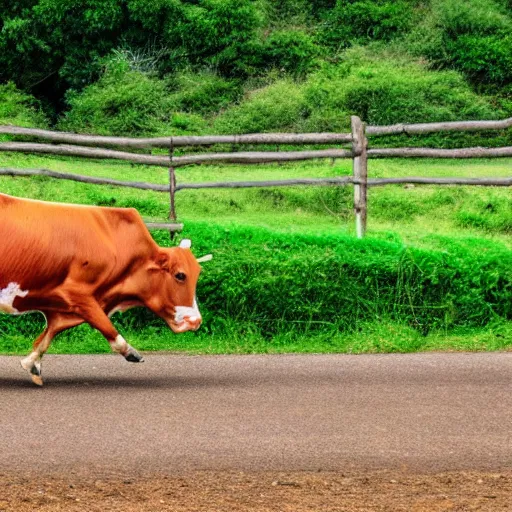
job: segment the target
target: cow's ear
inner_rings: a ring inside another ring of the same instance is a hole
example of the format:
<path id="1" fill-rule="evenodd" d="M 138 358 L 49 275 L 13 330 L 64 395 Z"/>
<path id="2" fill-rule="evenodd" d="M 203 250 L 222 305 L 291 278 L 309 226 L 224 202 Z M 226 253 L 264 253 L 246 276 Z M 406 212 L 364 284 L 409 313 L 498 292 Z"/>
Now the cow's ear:
<path id="1" fill-rule="evenodd" d="M 170 264 L 169 259 L 169 254 L 165 251 L 160 251 L 157 255 L 155 259 L 150 266 L 150 270 L 162 271 L 161 270 L 168 272 Z"/>

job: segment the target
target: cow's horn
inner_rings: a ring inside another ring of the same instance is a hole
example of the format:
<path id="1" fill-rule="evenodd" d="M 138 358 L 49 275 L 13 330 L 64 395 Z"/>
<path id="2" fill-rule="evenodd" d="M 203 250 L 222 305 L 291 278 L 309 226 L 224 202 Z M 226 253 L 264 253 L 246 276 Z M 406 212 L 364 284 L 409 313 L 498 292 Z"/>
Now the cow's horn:
<path id="1" fill-rule="evenodd" d="M 191 248 L 191 240 L 189 239 L 182 239 L 179 245 L 180 248 L 189 249 Z"/>
<path id="2" fill-rule="evenodd" d="M 197 259 L 198 260 L 196 261 L 200 263 L 209 261 L 213 259 L 213 255 L 212 254 L 208 254 L 208 255 L 203 256 Z"/>

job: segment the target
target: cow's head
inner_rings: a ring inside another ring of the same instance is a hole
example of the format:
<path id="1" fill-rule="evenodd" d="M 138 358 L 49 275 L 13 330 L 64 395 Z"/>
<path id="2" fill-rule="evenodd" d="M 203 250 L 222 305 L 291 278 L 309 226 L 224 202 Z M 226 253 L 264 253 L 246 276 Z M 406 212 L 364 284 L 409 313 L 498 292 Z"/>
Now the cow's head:
<path id="1" fill-rule="evenodd" d="M 200 266 L 190 249 L 190 240 L 182 240 L 179 247 L 167 248 L 160 248 L 155 260 L 150 262 L 149 273 L 149 284 L 151 288 L 146 306 L 166 321 L 169 326 L 174 332 L 179 333 L 191 330 L 197 330 L 201 324 L 202 318 L 197 306 L 196 297 L 196 286 L 200 271 Z"/>

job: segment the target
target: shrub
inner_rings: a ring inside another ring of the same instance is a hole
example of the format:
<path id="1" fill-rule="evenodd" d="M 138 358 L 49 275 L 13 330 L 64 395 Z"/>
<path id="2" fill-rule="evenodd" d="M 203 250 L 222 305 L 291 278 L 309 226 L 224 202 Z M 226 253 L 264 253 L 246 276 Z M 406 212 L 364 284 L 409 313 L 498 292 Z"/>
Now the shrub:
<path id="1" fill-rule="evenodd" d="M 493 0 L 474 0 L 466 3 L 455 0 L 435 0 L 432 5 L 433 12 L 437 23 L 449 37 L 454 38 L 463 34 L 470 34 L 483 36 L 506 31 L 510 29 L 512 21 L 500 3 Z"/>
<path id="2" fill-rule="evenodd" d="M 484 83 L 500 86 L 512 83 L 512 35 L 503 36 L 499 35 L 477 36 L 467 34 L 459 37 L 455 40 L 447 42 L 446 50 L 449 55 L 450 63 L 460 70 L 474 83 Z"/>
<path id="3" fill-rule="evenodd" d="M 303 76 L 314 67 L 316 58 L 320 55 L 320 50 L 314 42 L 313 38 L 305 32 L 300 30 L 283 30 L 274 32 L 267 38 L 263 51 L 265 58 L 265 63 L 266 67 L 274 67 L 296 77 Z"/>
<path id="4" fill-rule="evenodd" d="M 373 40 L 382 40 L 387 41 L 393 38 L 396 34 L 406 31 L 410 27 L 413 17 L 413 6 L 411 2 L 406 0 L 391 1 L 387 0 L 337 0 L 335 7 L 331 10 L 324 12 L 323 22 L 318 35 L 323 44 L 339 49 Z"/>
<path id="5" fill-rule="evenodd" d="M 68 0 L 52 1 L 40 0 L 31 2 L 22 9 L 16 9 L 18 2 L 14 2 L 14 6 L 3 19 L 3 27 L 0 33 L 0 67 L 6 75 L 24 88 L 32 88 L 35 84 L 45 88 L 49 97 L 55 97 L 54 89 L 63 90 L 71 85 L 76 88 L 82 87 L 96 77 L 98 72 L 97 59 L 110 51 L 114 46 L 124 20 L 124 10 L 119 0 L 86 0 L 76 3 Z"/>
<path id="6" fill-rule="evenodd" d="M 252 133 L 287 129 L 297 123 L 306 111 L 306 103 L 301 87 L 288 80 L 281 80 L 260 90 L 252 91 L 242 103 L 227 110 L 214 121 L 214 131 L 222 133 Z"/>
<path id="7" fill-rule="evenodd" d="M 272 84 L 248 94 L 239 105 L 229 108 L 215 120 L 213 130 L 225 133 L 246 133 L 264 131 L 345 131 L 350 129 L 350 115 L 359 115 L 366 123 L 380 125 L 406 122 L 432 122 L 471 119 L 490 119 L 504 117 L 504 112 L 494 107 L 488 99 L 474 93 L 459 73 L 452 71 L 431 71 L 423 63 L 406 58 L 374 53 L 362 48 L 353 48 L 343 53 L 344 61 L 337 65 L 324 65 L 301 84 L 287 80 L 278 80 Z M 487 136 L 478 142 L 485 143 Z M 443 142 L 436 139 L 436 145 Z"/>
<path id="8" fill-rule="evenodd" d="M 274 27 L 278 27 L 303 26 L 311 22 L 311 17 L 313 13 L 314 3 L 310 0 L 263 0 L 261 9 L 266 13 L 266 25 Z"/>
<path id="9" fill-rule="evenodd" d="M 177 114 L 174 110 L 164 81 L 158 79 L 137 71 L 131 71 L 126 63 L 118 61 L 114 66 L 108 67 L 100 80 L 96 83 L 89 86 L 81 93 L 73 92 L 66 97 L 70 109 L 59 122 L 59 129 L 88 133 L 134 136 L 168 134 L 184 131 L 194 132 L 204 127 L 201 118 L 185 114 Z"/>
<path id="10" fill-rule="evenodd" d="M 471 119 L 499 118 L 501 112 L 495 110 L 487 100 L 474 94 L 458 73 L 451 71 L 434 72 L 427 69 L 424 64 L 405 59 L 398 59 L 394 57 L 378 58 L 364 50 L 356 48 L 346 53 L 344 62 L 338 66 L 326 66 L 307 81 L 304 87 L 305 99 L 311 114 L 306 123 L 305 128 L 310 131 L 347 129 L 349 125 L 349 115 L 356 114 L 369 124 L 391 124 L 401 122 L 429 122 Z"/>
<path id="11" fill-rule="evenodd" d="M 172 91 L 169 100 L 176 110 L 181 110 L 187 112 L 193 112 L 207 115 L 224 109 L 241 97 L 243 90 L 239 81 L 226 79 L 219 76 L 212 72 L 206 71 L 196 73 L 190 72 L 184 72 L 168 77 L 168 83 Z"/>
<path id="12" fill-rule="evenodd" d="M 32 97 L 18 90 L 13 83 L 8 83 L 0 86 L 0 124 L 9 124 L 26 127 L 34 127 L 43 128 L 47 127 L 48 122 L 40 107 L 39 102 Z"/>
<path id="13" fill-rule="evenodd" d="M 149 2 L 145 0 L 131 0 L 127 3 L 131 19 L 143 25 L 145 33 L 162 40 L 163 44 L 170 49 L 168 58 L 161 71 L 165 72 L 174 71 L 176 67 L 188 64 L 212 65 L 225 75 L 233 75 L 239 73 L 245 73 L 250 66 L 254 48 L 252 43 L 256 38 L 256 31 L 260 27 L 262 19 L 252 0 L 201 0 L 194 2 L 160 0 L 156 2 Z"/>
<path id="14" fill-rule="evenodd" d="M 262 19 L 253 0 L 200 0 L 192 2 L 185 0 L 83 0 L 79 2 L 68 0 L 34 0 L 29 2 L 11 2 L 11 6 L 0 6 L 0 81 L 12 80 L 24 89 L 31 90 L 35 86 L 39 95 L 50 99 L 58 108 L 66 91 L 71 88 L 77 91 L 97 80 L 101 74 L 101 62 L 113 49 L 125 45 L 135 53 L 147 46 L 149 40 L 159 47 L 158 69 L 163 74 L 192 65 L 212 65 L 226 75 L 245 74 L 260 66 L 260 46 L 257 35 Z"/>
<path id="15" fill-rule="evenodd" d="M 465 73 L 475 85 L 487 84 L 502 87 L 512 83 L 512 38 L 510 34 L 512 30 L 512 18 L 503 7 L 503 5 L 493 0 L 475 0 L 471 2 L 460 2 L 456 0 L 437 0 L 433 2 L 431 11 L 405 41 L 412 52 L 426 56 L 438 65 L 455 68 Z"/>

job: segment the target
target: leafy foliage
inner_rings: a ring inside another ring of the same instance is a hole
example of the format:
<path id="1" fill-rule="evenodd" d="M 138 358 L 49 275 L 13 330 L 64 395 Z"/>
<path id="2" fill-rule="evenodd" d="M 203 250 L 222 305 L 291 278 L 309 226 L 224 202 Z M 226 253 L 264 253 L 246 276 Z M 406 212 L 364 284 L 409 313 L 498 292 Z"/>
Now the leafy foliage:
<path id="1" fill-rule="evenodd" d="M 251 92 L 244 102 L 227 110 L 214 121 L 214 130 L 223 133 L 254 133 L 275 130 L 287 130 L 301 118 L 307 107 L 302 90 L 291 81 L 281 80 L 262 89 Z"/>
<path id="2" fill-rule="evenodd" d="M 414 51 L 444 66 L 459 69 L 475 84 L 492 84 L 496 86 L 505 86 L 512 83 L 512 18 L 500 3 L 490 0 L 475 0 L 471 2 L 459 2 L 455 0 L 434 0 L 432 10 L 412 33 L 409 38 L 409 47 Z"/>
<path id="3" fill-rule="evenodd" d="M 41 0 L 29 4 L 25 8 L 11 11 L 3 18 L 3 26 L 0 35 L 0 77 L 4 80 L 8 79 L 13 80 L 24 89 L 37 91 L 44 88 L 48 97 L 57 96 L 70 86 L 79 88 L 98 77 L 98 58 L 107 53 L 114 47 L 124 21 L 124 13 L 121 2 L 117 0 L 82 0 L 78 3 L 67 0 Z M 56 89 L 52 96 L 51 89 Z"/>
<path id="4" fill-rule="evenodd" d="M 324 65 L 301 84 L 287 80 L 280 80 L 250 94 L 242 103 L 227 110 L 216 119 L 213 129 L 232 133 L 279 130 L 298 131 L 346 131 L 349 127 L 350 115 L 357 115 L 370 124 L 390 124 L 402 122 L 429 122 L 471 119 L 490 119 L 504 115 L 486 99 L 473 93 L 460 74 L 452 71 L 430 71 L 426 66 L 412 60 L 388 56 L 376 55 L 361 48 L 355 48 L 346 52 L 344 62 L 338 65 Z"/>
<path id="5" fill-rule="evenodd" d="M 401 122 L 429 122 L 470 119 L 483 119 L 496 117 L 497 113 L 488 101 L 472 92 L 459 74 L 451 71 L 435 72 L 428 70 L 425 66 L 413 61 L 394 57 L 388 58 L 378 58 L 360 48 L 346 53 L 346 61 L 341 66 L 329 66 L 312 76 L 306 86 L 305 91 L 307 102 L 314 115 L 314 119 L 326 123 L 337 113 L 339 119 L 347 120 L 350 114 L 356 114 L 370 124 L 391 124 Z M 326 125 L 321 129 L 337 129 Z M 308 123 L 312 128 L 313 120 Z"/>
<path id="6" fill-rule="evenodd" d="M 59 124 L 60 129 L 86 133 L 125 135 L 148 135 L 166 134 L 182 130 L 193 132 L 201 127 L 202 120 L 196 116 L 176 113 L 164 82 L 137 71 L 131 71 L 126 63 L 118 61 L 112 66 L 108 66 L 102 78 L 96 83 L 89 86 L 81 93 L 70 93 L 67 99 L 71 108 Z"/>
<path id="7" fill-rule="evenodd" d="M 38 102 L 33 97 L 26 94 L 17 89 L 13 83 L 8 83 L 4 85 L 0 85 L 0 124 L 12 124 L 17 126 L 30 127 L 36 127 L 43 128 L 47 127 L 48 121 L 42 111 Z"/>
<path id="8" fill-rule="evenodd" d="M 314 40 L 310 35 L 303 31 L 297 30 L 283 30 L 272 33 L 265 42 L 264 53 L 267 56 L 266 61 L 266 67 L 274 67 L 280 70 L 296 77 L 302 77 L 312 70 L 315 65 L 315 61 L 320 53 L 320 48 L 315 44 Z"/>
<path id="9" fill-rule="evenodd" d="M 167 60 L 163 62 L 162 69 L 167 72 L 176 67 L 187 63 L 216 66 L 225 75 L 244 74 L 251 68 L 252 54 L 256 52 L 253 42 L 255 34 L 261 23 L 261 17 L 251 0 L 200 0 L 196 2 L 160 0 L 156 2 L 149 2 L 145 0 L 128 0 L 129 18 L 141 24 L 145 36 L 159 38 L 164 46 L 170 49 Z"/>
<path id="10" fill-rule="evenodd" d="M 64 101 L 102 78 L 105 60 L 115 55 L 129 63 L 131 70 L 167 79 L 177 109 L 207 117 L 240 101 L 242 83 L 257 84 L 266 73 L 279 71 L 278 79 L 306 79 L 325 64 L 343 63 L 347 58 L 344 50 L 355 45 L 375 43 L 390 44 L 402 54 L 406 51 L 427 59 L 439 67 L 459 70 L 477 87 L 499 95 L 497 102 L 511 109 L 512 79 L 512 12 L 508 3 L 496 0 L 476 0 L 464 3 L 457 0 L 433 0 L 427 3 L 411 0 L 233 0 L 22 0 L 0 5 L 0 82 L 12 81 L 22 90 L 43 100 L 44 106 L 58 114 L 70 106 Z M 334 125 L 329 112 L 323 122 L 313 108 L 310 117 L 317 120 L 306 125 Z M 197 117 L 194 122 L 180 124 L 198 128 Z M 184 85 L 192 87 L 185 93 Z"/>
<path id="11" fill-rule="evenodd" d="M 178 110 L 186 112 L 192 112 L 205 115 L 212 114 L 226 108 L 231 104 L 238 100 L 243 94 L 243 90 L 239 80 L 230 79 L 226 79 L 210 71 L 201 71 L 197 73 L 186 71 L 171 76 L 167 79 L 168 85 L 171 90 L 169 100 L 172 105 Z"/>
<path id="12" fill-rule="evenodd" d="M 388 41 L 398 34 L 409 29 L 413 18 L 413 4 L 407 0 L 392 1 L 388 0 L 337 0 L 333 9 L 324 13 L 324 18 L 319 37 L 324 44 L 339 49 L 373 40 L 381 40 Z"/>

